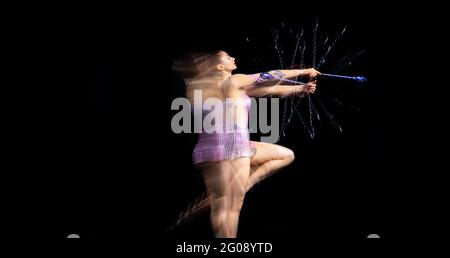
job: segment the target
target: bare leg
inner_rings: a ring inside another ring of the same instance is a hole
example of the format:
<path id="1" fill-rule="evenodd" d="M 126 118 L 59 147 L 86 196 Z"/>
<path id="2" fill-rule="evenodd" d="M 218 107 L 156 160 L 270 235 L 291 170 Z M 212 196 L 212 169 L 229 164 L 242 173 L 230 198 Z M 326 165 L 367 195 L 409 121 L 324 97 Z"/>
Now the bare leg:
<path id="1" fill-rule="evenodd" d="M 289 149 L 279 145 L 259 142 L 253 142 L 256 146 L 257 150 L 256 155 L 252 158 L 251 163 L 251 172 L 249 180 L 246 191 L 250 190 L 254 185 L 277 172 L 282 168 L 288 165 L 293 161 L 295 157 L 293 152 Z"/>
<path id="2" fill-rule="evenodd" d="M 210 213 L 211 224 L 216 237 L 227 237 L 231 238 L 236 237 L 240 211 L 242 207 L 246 187 L 248 182 L 250 171 L 250 158 L 242 158 L 240 159 L 218 162 L 204 163 L 198 166 L 202 173 L 208 192 L 213 195 L 211 206 L 211 215 Z"/>
<path id="3" fill-rule="evenodd" d="M 221 237 L 226 235 L 226 223 L 228 212 L 227 207 L 229 206 L 227 198 L 226 199 L 228 189 L 225 183 L 229 181 L 228 177 L 230 173 L 226 173 L 225 165 L 220 162 L 212 162 L 210 163 L 204 163 L 197 166 L 197 168 L 201 171 L 208 193 L 213 196 L 211 203 L 210 202 L 211 208 L 210 219 L 212 228 L 216 237 Z"/>
<path id="4" fill-rule="evenodd" d="M 237 234 L 240 214 L 244 199 L 250 174 L 250 158 L 242 158 L 230 161 L 229 161 L 232 168 L 233 173 L 229 186 L 229 191 L 230 207 L 228 215 L 228 219 L 229 227 L 230 231 L 228 237 L 236 238 Z"/>

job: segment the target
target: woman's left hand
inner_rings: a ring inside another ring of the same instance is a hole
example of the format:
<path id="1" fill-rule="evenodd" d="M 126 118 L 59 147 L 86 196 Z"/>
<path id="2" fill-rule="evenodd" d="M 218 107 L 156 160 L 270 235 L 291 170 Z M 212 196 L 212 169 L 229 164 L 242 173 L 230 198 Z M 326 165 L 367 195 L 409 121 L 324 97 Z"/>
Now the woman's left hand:
<path id="1" fill-rule="evenodd" d="M 305 85 L 305 92 L 309 94 L 313 94 L 316 90 L 316 88 L 317 86 L 315 81 L 311 81 L 313 82 L 310 82 L 306 84 Z"/>

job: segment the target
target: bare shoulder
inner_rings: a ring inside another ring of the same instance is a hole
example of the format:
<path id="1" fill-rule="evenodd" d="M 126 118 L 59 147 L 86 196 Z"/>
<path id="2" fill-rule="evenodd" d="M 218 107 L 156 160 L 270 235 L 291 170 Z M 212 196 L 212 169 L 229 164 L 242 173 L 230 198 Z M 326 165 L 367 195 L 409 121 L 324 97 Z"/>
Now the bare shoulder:
<path id="1" fill-rule="evenodd" d="M 237 80 L 247 80 L 251 78 L 251 75 L 243 74 L 235 74 L 231 75 L 231 78 Z"/>
<path id="2" fill-rule="evenodd" d="M 256 77 L 254 75 L 242 74 L 235 74 L 231 76 L 231 79 L 237 83 L 249 84 L 253 84 L 256 80 Z"/>
<path id="3" fill-rule="evenodd" d="M 256 80 L 256 78 L 254 76 L 245 74 L 233 74 L 235 75 L 231 75 L 228 82 L 230 87 L 239 88 L 239 89 L 245 87 L 251 86 Z"/>

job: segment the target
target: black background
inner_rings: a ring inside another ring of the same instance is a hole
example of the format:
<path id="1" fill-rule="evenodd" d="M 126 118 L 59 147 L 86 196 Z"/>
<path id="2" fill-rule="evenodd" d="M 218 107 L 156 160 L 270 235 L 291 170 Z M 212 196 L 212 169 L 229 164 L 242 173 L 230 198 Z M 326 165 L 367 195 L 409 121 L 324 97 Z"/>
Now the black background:
<path id="1" fill-rule="evenodd" d="M 18 189 L 27 189 L 26 198 L 14 205 L 24 209 L 16 226 L 20 237 L 38 231 L 42 238 L 63 239 L 70 233 L 78 233 L 85 241 L 100 242 L 106 240 L 154 240 L 172 243 L 180 239 L 212 239 L 206 215 L 199 216 L 190 224 L 169 233 L 165 232 L 184 208 L 205 190 L 201 178 L 191 164 L 191 153 L 195 139 L 195 135 L 174 135 L 169 124 L 174 113 L 170 109 L 171 100 L 183 94 L 182 86 L 170 69 L 171 60 L 186 51 L 224 49 L 237 59 L 238 72 L 249 73 L 278 68 L 276 54 L 271 47 L 270 27 L 280 27 L 281 22 L 294 26 L 300 25 L 310 31 L 314 19 L 318 17 L 321 34 L 333 36 L 345 24 L 349 30 L 330 58 L 331 63 L 352 49 L 366 49 L 366 53 L 343 73 L 368 75 L 369 81 L 364 89 L 345 82 L 319 81 L 317 96 L 336 95 L 343 101 L 344 107 L 328 106 L 343 128 L 341 135 L 325 123 L 314 140 L 309 140 L 298 122 L 288 129 L 284 145 L 294 149 L 296 161 L 286 169 L 257 186 L 247 195 L 241 218 L 239 238 L 269 241 L 284 239 L 324 241 L 338 239 L 359 241 L 372 232 L 389 239 L 411 236 L 411 232 L 421 227 L 410 228 L 412 207 L 407 165 L 409 148 L 416 139 L 405 129 L 415 125 L 408 115 L 408 97 L 399 98 L 397 94 L 408 87 L 394 80 L 392 65 L 396 63 L 400 70 L 400 45 L 390 36 L 400 32 L 392 27 L 394 21 L 380 19 L 380 15 L 314 15 L 294 7 L 272 15 L 262 15 L 268 8 L 241 10 L 237 8 L 209 9 L 152 9 L 148 11 L 110 9 L 105 7 L 86 13 L 65 11 L 41 16 L 38 23 L 27 22 L 21 47 L 24 53 L 22 76 L 35 87 L 23 94 L 15 109 L 20 112 L 16 133 L 20 133 L 13 151 L 19 153 L 16 170 L 27 178 Z M 253 49 L 244 39 L 250 36 L 259 45 Z M 345 88 L 336 92 L 332 90 L 334 85 Z M 255 56 L 263 61 L 253 63 Z M 406 157 L 398 157 L 399 152 L 405 153 Z M 409 28 L 403 24 L 394 28 Z"/>

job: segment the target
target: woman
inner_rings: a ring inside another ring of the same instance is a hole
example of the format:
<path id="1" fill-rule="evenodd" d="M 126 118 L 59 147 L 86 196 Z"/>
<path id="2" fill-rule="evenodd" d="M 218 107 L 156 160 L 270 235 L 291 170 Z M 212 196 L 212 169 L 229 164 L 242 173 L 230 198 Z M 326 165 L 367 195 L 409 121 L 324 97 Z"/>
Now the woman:
<path id="1" fill-rule="evenodd" d="M 290 95 L 314 93 L 316 88 L 315 77 L 320 73 L 313 69 L 302 69 L 273 71 L 272 74 L 286 78 L 302 76 L 308 76 L 311 80 L 308 84 L 291 86 L 279 84 L 280 80 L 267 84 L 261 85 L 257 83 L 261 80 L 260 74 L 247 75 L 241 74 L 232 75 L 232 71 L 237 69 L 235 59 L 223 51 L 192 56 L 190 60 L 182 62 L 176 62 L 173 68 L 185 78 L 187 86 L 186 94 L 192 104 L 195 94 L 201 93 L 203 103 L 207 100 L 213 98 L 221 100 L 224 104 L 225 113 L 231 109 L 235 110 L 231 119 L 224 114 L 224 120 L 216 119 L 214 127 L 225 130 L 215 130 L 211 133 L 201 132 L 192 156 L 194 165 L 201 171 L 209 196 L 209 204 L 211 209 L 210 220 L 215 236 L 221 238 L 236 238 L 240 212 L 246 192 L 250 190 L 255 184 L 282 168 L 290 164 L 294 159 L 294 154 L 291 150 L 280 145 L 250 141 L 248 127 L 248 118 L 250 106 L 250 97 L 258 97 L 269 95 L 283 97 Z M 200 109 L 204 117 L 214 111 L 206 110 L 201 107 L 195 107 Z M 225 100 L 231 100 L 231 104 Z"/>

